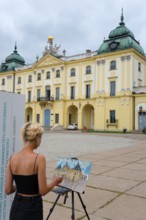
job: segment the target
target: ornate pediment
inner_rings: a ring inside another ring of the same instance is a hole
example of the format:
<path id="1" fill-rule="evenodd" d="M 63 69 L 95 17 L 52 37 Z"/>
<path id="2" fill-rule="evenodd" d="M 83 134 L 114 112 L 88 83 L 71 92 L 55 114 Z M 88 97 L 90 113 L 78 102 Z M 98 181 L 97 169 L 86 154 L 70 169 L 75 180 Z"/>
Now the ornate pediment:
<path id="1" fill-rule="evenodd" d="M 59 59 L 50 55 L 48 55 L 44 57 L 39 61 L 38 62 L 36 65 L 37 69 L 39 67 L 49 66 L 58 65 L 64 64 L 62 63 L 64 62 Z"/>

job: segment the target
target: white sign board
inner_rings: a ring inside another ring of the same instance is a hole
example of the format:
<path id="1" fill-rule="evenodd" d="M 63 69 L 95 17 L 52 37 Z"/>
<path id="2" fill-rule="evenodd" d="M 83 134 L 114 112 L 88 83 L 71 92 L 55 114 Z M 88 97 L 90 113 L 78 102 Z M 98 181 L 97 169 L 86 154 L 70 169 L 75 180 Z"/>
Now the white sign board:
<path id="1" fill-rule="evenodd" d="M 5 174 L 8 160 L 11 154 L 12 154 L 20 149 L 22 144 L 20 138 L 20 130 L 24 122 L 25 100 L 25 96 L 23 95 L 12 93 L 4 92 L 0 91 L 0 220 L 8 220 L 9 218 L 9 213 L 13 196 L 7 196 L 5 193 Z"/>

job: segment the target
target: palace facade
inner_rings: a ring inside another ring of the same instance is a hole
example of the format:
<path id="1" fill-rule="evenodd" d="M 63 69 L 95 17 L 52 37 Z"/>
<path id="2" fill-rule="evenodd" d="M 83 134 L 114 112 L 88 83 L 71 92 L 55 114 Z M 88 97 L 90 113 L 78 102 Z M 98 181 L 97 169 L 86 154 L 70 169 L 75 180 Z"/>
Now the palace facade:
<path id="1" fill-rule="evenodd" d="M 0 66 L 0 90 L 24 94 L 26 98 L 25 113 L 25 120 L 39 123 L 45 127 L 49 127 L 62 126 L 65 130 L 70 123 L 77 123 L 79 129 L 88 128 L 86 129 L 100 130 L 123 131 L 124 128 L 128 131 L 143 129 L 146 125 L 146 59 L 144 51 L 140 44 L 135 38 L 134 34 L 127 28 L 124 22 L 124 18 L 122 13 L 119 25 L 109 33 L 108 38 L 104 40 L 96 51 L 92 51 L 88 50 L 82 54 L 71 56 L 66 56 L 64 52 L 61 56 L 59 53 L 59 46 L 53 44 L 53 37 L 48 37 L 48 44 L 45 49 L 42 58 L 30 65 L 26 65 L 24 59 L 18 53 L 16 45 L 13 53 L 6 58 L 4 62 Z"/>

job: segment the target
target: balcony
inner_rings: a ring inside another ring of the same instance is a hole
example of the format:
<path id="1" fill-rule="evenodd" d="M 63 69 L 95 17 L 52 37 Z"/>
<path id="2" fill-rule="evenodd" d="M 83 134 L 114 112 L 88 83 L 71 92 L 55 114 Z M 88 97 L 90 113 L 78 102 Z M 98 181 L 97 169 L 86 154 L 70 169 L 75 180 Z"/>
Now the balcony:
<path id="1" fill-rule="evenodd" d="M 141 86 L 137 87 L 133 87 L 133 94 L 145 94 L 146 92 L 146 86 Z"/>
<path id="2" fill-rule="evenodd" d="M 106 127 L 108 128 L 110 126 L 115 126 L 117 129 L 118 125 L 118 120 L 116 119 L 111 122 L 111 120 L 107 119 L 106 120 Z"/>
<path id="3" fill-rule="evenodd" d="M 40 106 L 42 107 L 40 108 L 45 108 L 47 104 L 51 105 L 52 107 L 52 101 L 53 103 L 54 99 L 53 97 L 39 97 L 38 99 L 37 97 L 37 101 L 38 101 Z"/>

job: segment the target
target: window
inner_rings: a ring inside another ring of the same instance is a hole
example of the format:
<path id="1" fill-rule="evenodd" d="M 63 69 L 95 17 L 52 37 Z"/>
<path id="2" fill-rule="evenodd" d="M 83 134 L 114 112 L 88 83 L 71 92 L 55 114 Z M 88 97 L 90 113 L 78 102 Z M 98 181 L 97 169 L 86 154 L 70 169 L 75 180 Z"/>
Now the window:
<path id="1" fill-rule="evenodd" d="M 116 61 L 111 61 L 110 64 L 110 70 L 112 70 L 116 69 Z"/>
<path id="2" fill-rule="evenodd" d="M 28 91 L 28 102 L 31 102 L 31 91 Z"/>
<path id="3" fill-rule="evenodd" d="M 21 84 L 21 77 L 18 77 L 18 84 Z"/>
<path id="4" fill-rule="evenodd" d="M 2 79 L 2 85 L 5 85 L 5 79 Z"/>
<path id="5" fill-rule="evenodd" d="M 40 123 L 40 114 L 36 114 L 36 122 L 39 123 Z"/>
<path id="6" fill-rule="evenodd" d="M 115 81 L 111 81 L 110 84 L 110 96 L 115 96 Z"/>
<path id="7" fill-rule="evenodd" d="M 75 76 L 75 68 L 72 68 L 70 74 L 70 76 Z"/>
<path id="8" fill-rule="evenodd" d="M 139 61 L 138 66 L 138 71 L 141 72 L 141 63 Z"/>
<path id="9" fill-rule="evenodd" d="M 29 75 L 28 78 L 28 82 L 31 83 L 32 81 L 32 75 Z"/>
<path id="10" fill-rule="evenodd" d="M 30 120 L 30 115 L 27 115 L 27 122 L 31 121 Z"/>
<path id="11" fill-rule="evenodd" d="M 110 123 L 115 123 L 116 122 L 115 115 L 115 110 L 111 110 L 110 113 Z"/>
<path id="12" fill-rule="evenodd" d="M 86 69 L 86 74 L 91 74 L 91 66 L 87 66 Z"/>
<path id="13" fill-rule="evenodd" d="M 60 78 L 60 70 L 57 70 L 56 73 L 56 78 Z"/>
<path id="14" fill-rule="evenodd" d="M 38 81 L 42 80 L 41 79 L 41 73 L 38 73 L 37 78 Z"/>
<path id="15" fill-rule="evenodd" d="M 71 86 L 71 94 L 70 99 L 75 99 L 75 87 L 73 86 Z"/>
<path id="16" fill-rule="evenodd" d="M 50 79 L 50 73 L 49 70 L 46 74 L 46 79 Z"/>
<path id="17" fill-rule="evenodd" d="M 90 85 L 86 85 L 86 98 L 90 98 Z"/>
<path id="18" fill-rule="evenodd" d="M 37 89 L 37 101 L 40 101 L 40 89 Z"/>
<path id="19" fill-rule="evenodd" d="M 58 86 L 56 89 L 56 100 L 59 100 L 60 98 L 60 88 Z"/>
<path id="20" fill-rule="evenodd" d="M 55 123 L 59 123 L 59 114 L 55 114 Z"/>
<path id="21" fill-rule="evenodd" d="M 51 94 L 50 87 L 51 86 L 46 86 L 45 88 L 46 100 L 49 101 L 50 99 Z"/>

